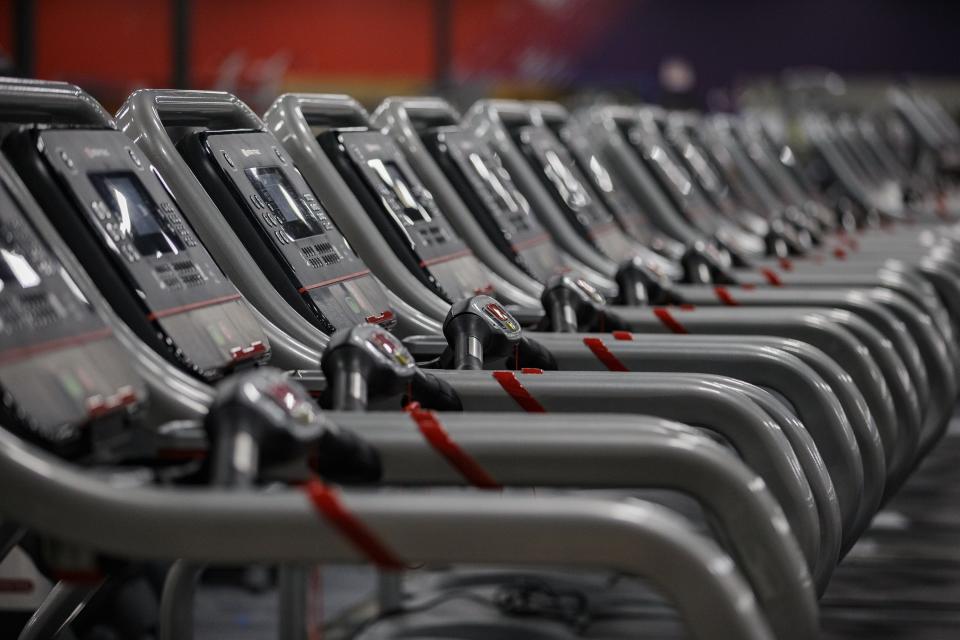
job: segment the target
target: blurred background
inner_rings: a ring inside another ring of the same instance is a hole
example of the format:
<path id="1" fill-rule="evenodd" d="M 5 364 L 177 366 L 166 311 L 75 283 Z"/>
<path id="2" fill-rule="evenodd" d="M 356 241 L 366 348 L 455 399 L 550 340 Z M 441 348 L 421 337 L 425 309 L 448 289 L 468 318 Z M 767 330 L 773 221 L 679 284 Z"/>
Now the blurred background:
<path id="1" fill-rule="evenodd" d="M 954 112 L 960 105 L 960 84 L 946 78 L 960 76 L 960 56 L 956 55 L 960 2 L 925 0 L 694 1 L 690 0 L 171 0 L 0 0 L 0 71 L 4 73 L 78 83 L 112 110 L 136 87 L 220 88 L 236 93 L 259 111 L 282 91 L 348 92 L 369 105 L 390 94 L 439 93 L 462 105 L 482 96 L 562 98 L 573 93 L 604 93 L 680 106 L 727 108 L 740 103 L 783 99 L 783 89 L 842 94 L 854 102 L 869 102 L 882 84 L 898 80 L 933 92 Z"/>

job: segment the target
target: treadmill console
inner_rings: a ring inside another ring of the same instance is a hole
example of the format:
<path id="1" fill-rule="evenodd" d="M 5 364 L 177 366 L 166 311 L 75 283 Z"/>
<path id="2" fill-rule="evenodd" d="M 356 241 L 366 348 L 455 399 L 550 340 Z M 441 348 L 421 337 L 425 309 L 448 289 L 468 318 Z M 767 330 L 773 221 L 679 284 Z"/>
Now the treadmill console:
<path id="1" fill-rule="evenodd" d="M 580 170 L 590 178 L 590 183 L 622 227 L 641 243 L 648 245 L 652 244 L 657 233 L 648 219 L 642 214 L 640 206 L 629 193 L 618 187 L 611 172 L 599 155 L 595 153 L 586 134 L 579 132 L 571 123 L 563 123 L 557 127 L 556 132 L 559 138 L 570 151 L 578 163 Z"/>
<path id="2" fill-rule="evenodd" d="M 739 222 L 733 218 L 735 212 L 711 203 L 707 195 L 679 158 L 673 152 L 669 144 L 660 133 L 640 124 L 630 130 L 630 140 L 641 152 L 642 158 L 678 209 L 701 231 L 712 236 L 735 254 L 752 255 L 763 255 L 765 251 L 764 240 L 740 227 Z"/>
<path id="3" fill-rule="evenodd" d="M 146 342 L 171 361 L 205 380 L 219 379 L 229 368 L 266 361 L 270 344 L 250 309 L 195 236 L 155 170 L 123 134 L 115 130 L 26 128 L 8 136 L 3 146 L 26 183 L 62 237 L 67 240 L 86 269 L 121 318 Z"/>
<path id="4" fill-rule="evenodd" d="M 0 186 L 0 399 L 0 414 L 4 427 L 63 455 L 74 456 L 87 451 L 98 439 L 115 435 L 115 429 L 104 430 L 111 417 L 124 416 L 142 403 L 146 396 L 146 391 L 125 350 L 64 269 L 57 257 L 36 231 L 17 202 L 4 186 Z"/>
<path id="5" fill-rule="evenodd" d="M 515 132 L 516 141 L 557 204 L 577 231 L 589 242 L 606 255 L 616 261 L 628 260 L 634 253 L 634 245 L 625 238 L 622 230 L 610 212 L 593 193 L 588 181 L 569 152 L 545 126 L 529 126 L 519 127 Z"/>
<path id="6" fill-rule="evenodd" d="M 188 136 L 179 143 L 179 149 L 241 241 L 276 288 L 299 313 L 327 334 L 367 322 L 393 327 L 396 320 L 383 289 L 354 251 L 272 134 L 263 131 L 233 132 L 202 131 Z"/>
<path id="7" fill-rule="evenodd" d="M 674 156 L 664 141 L 651 138 L 651 134 L 640 125 L 628 130 L 627 137 L 642 161 L 649 169 L 658 183 L 686 219 L 703 233 L 712 234 L 716 231 L 716 224 L 708 204 L 702 196 L 692 178 Z"/>
<path id="8" fill-rule="evenodd" d="M 457 191 L 461 196 L 489 237 L 502 253 L 536 279 L 546 281 L 549 277 L 566 269 L 562 262 L 562 258 L 550 236 L 532 213 L 528 203 L 488 143 L 456 128 L 448 127 L 422 133 L 425 144 Z"/>
<path id="9" fill-rule="evenodd" d="M 450 302 L 481 293 L 491 293 L 492 289 L 483 266 L 452 228 L 437 206 L 431 193 L 424 187 L 391 138 L 380 132 L 354 129 L 332 129 L 321 134 L 318 140 L 396 254 L 416 276 L 436 293 Z"/>

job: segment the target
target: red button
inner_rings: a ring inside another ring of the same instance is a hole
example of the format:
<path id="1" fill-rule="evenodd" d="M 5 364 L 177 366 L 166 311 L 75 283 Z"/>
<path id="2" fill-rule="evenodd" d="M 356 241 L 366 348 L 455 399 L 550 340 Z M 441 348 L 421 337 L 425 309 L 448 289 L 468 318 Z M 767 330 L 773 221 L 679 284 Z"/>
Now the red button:
<path id="1" fill-rule="evenodd" d="M 372 324 L 381 324 L 393 319 L 394 315 L 392 311 L 387 310 L 377 315 L 372 315 L 365 318 L 365 322 Z"/>

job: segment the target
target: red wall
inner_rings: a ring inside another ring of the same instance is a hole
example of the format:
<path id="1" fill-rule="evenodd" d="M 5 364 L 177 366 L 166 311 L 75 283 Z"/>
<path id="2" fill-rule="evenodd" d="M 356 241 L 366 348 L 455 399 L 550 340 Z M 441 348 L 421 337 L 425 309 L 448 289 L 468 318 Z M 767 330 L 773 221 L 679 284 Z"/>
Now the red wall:
<path id="1" fill-rule="evenodd" d="M 222 60 L 232 51 L 241 51 L 251 60 L 267 58 L 279 52 L 290 56 L 289 73 L 296 75 L 384 77 L 401 76 L 425 79 L 432 73 L 432 2 L 425 0 L 289 0 L 283 2 L 269 2 L 262 0 L 237 0 L 227 3 L 222 0 L 195 0 L 193 51 L 196 82 L 202 85 L 211 80 Z"/>
<path id="2" fill-rule="evenodd" d="M 191 86 L 206 88 L 227 77 L 226 87 L 247 96 L 256 92 L 265 61 L 280 60 L 266 75 L 274 81 L 267 92 L 284 88 L 338 90 L 369 94 L 416 91 L 431 83 L 434 73 L 434 0 L 192 0 Z M 171 0 L 37 0 L 36 77 L 75 81 L 113 109 L 133 87 L 171 85 Z M 522 65 L 530 63 L 530 51 L 540 61 L 575 48 L 593 24 L 610 15 L 610 7 L 623 5 L 622 0 L 570 0 L 558 8 L 527 0 L 453 0 L 453 71 L 457 78 L 495 77 L 512 79 L 523 76 Z M 0 0 L 0 47 L 11 51 L 11 0 Z M 239 75 L 224 74 L 225 60 L 236 60 Z"/>
<path id="3" fill-rule="evenodd" d="M 227 55 L 239 52 L 249 65 L 279 54 L 289 59 L 288 74 L 298 77 L 378 79 L 388 77 L 425 81 L 433 74 L 433 2 L 427 0 L 291 0 L 280 2 L 264 0 L 194 0 L 191 67 L 193 85 L 209 86 Z M 66 80 L 112 92 L 138 86 L 170 84 L 170 2 L 166 0 L 38 0 L 37 5 L 37 77 Z M 0 0 L 0 48 L 12 51 L 11 0 Z"/>
<path id="4" fill-rule="evenodd" d="M 169 34 L 170 22 L 167 2 L 154 0 L 143 2 L 111 0 L 74 1 L 68 0 L 42 0 L 37 2 L 36 31 L 36 77 L 68 80 L 83 86 L 108 102 L 118 100 L 127 89 L 136 86 L 153 86 L 169 84 Z M 8 53 L 12 47 L 10 0 L 0 0 L 0 44 Z"/>

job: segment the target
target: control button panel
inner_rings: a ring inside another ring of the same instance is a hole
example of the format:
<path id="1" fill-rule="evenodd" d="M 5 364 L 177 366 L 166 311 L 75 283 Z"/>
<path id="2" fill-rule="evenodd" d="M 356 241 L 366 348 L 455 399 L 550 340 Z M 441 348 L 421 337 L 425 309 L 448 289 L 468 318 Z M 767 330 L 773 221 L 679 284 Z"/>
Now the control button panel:
<path id="1" fill-rule="evenodd" d="M 267 131 L 205 132 L 197 134 L 196 146 L 185 141 L 179 145 L 185 158 L 208 188 L 208 181 L 217 180 L 228 186 L 227 191 L 207 188 L 215 199 L 229 197 L 233 202 L 217 202 L 222 213 L 259 264 L 268 259 L 279 269 L 263 269 L 282 293 L 300 298 L 293 306 L 327 334 L 351 327 L 372 316 L 380 316 L 389 311 L 382 324 L 391 328 L 395 320 L 385 293 L 333 221 L 325 207 L 297 170 L 280 150 L 276 139 Z M 211 160 L 217 170 L 207 174 L 199 164 Z M 225 152 L 233 159 L 232 165 L 222 160 Z"/>
<path id="2" fill-rule="evenodd" d="M 64 455 L 79 455 L 92 445 L 91 439 L 83 436 L 89 422 L 127 413 L 139 407 L 146 398 L 146 391 L 122 346 L 67 272 L 47 242 L 43 240 L 19 203 L 4 187 L 0 185 L 0 413 L 5 427 Z"/>
<path id="3" fill-rule="evenodd" d="M 144 316 L 154 327 L 147 343 L 160 331 L 167 355 L 204 379 L 215 379 L 237 364 L 230 350 L 260 341 L 267 345 L 266 338 L 246 304 L 202 244 L 148 161 L 121 132 L 109 130 L 36 130 L 37 148 L 61 179 L 66 197 L 74 202 L 99 247 L 91 249 L 107 255 L 129 290 L 122 292 L 102 290 L 120 314 L 131 313 L 129 304 L 117 306 L 122 295 L 132 297 L 142 313 L 140 327 Z M 46 214 L 64 233 L 76 228 L 60 217 L 78 214 L 49 207 Z M 61 152 L 75 163 L 72 172 L 62 172 Z M 210 334 L 209 327 L 217 327 L 217 335 Z"/>
<path id="4" fill-rule="evenodd" d="M 683 213 L 691 222 L 703 231 L 712 233 L 715 229 L 715 222 L 713 214 L 700 193 L 696 188 L 690 175 L 677 159 L 664 141 L 646 131 L 643 125 L 638 125 L 627 130 L 627 139 L 637 150 L 638 154 Z"/>
<path id="5" fill-rule="evenodd" d="M 612 214 L 594 193 L 589 181 L 582 171 L 569 151 L 545 125 L 520 127 L 516 133 L 518 143 L 546 187 L 569 220 L 580 233 L 603 253 L 618 262 L 630 258 L 634 252 L 634 245 L 627 240 Z"/>
<path id="6" fill-rule="evenodd" d="M 538 171 L 544 178 L 556 198 L 571 212 L 582 227 L 589 229 L 612 222 L 611 214 L 594 198 L 588 182 L 567 149 L 563 147 L 548 129 L 538 126 L 529 126 L 518 129 L 517 136 L 521 146 Z"/>
<path id="7" fill-rule="evenodd" d="M 527 200 L 517 187 L 493 150 L 488 143 L 458 129 L 446 127 L 424 134 L 424 141 L 492 241 L 509 258 L 535 278 L 545 280 L 563 268 L 561 255 L 551 237 L 534 215 Z"/>
<path id="8" fill-rule="evenodd" d="M 639 205 L 629 193 L 619 186 L 612 171 L 594 150 L 587 136 L 568 123 L 558 128 L 558 136 L 571 152 L 583 173 L 590 179 L 591 184 L 620 224 L 636 239 L 644 244 L 651 244 L 656 233 L 650 222 L 643 214 Z"/>
<path id="9" fill-rule="evenodd" d="M 410 167 L 392 139 L 380 132 L 346 130 L 338 133 L 339 142 L 347 157 L 362 178 L 365 186 L 355 185 L 355 188 L 365 188 L 377 204 L 378 211 L 372 213 L 382 223 L 389 221 L 391 235 L 403 239 L 396 246 L 398 250 L 413 252 L 412 261 L 428 274 L 429 279 L 439 284 L 439 290 L 452 299 L 469 296 L 478 288 L 489 286 L 489 281 L 482 266 L 451 226 L 437 205 L 433 196 L 425 187 Z"/>

